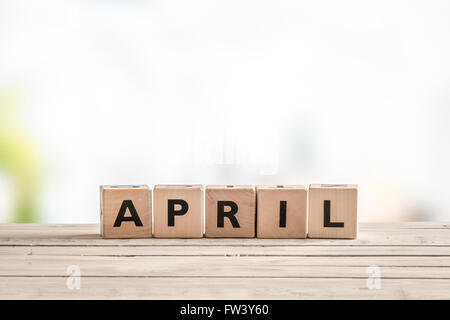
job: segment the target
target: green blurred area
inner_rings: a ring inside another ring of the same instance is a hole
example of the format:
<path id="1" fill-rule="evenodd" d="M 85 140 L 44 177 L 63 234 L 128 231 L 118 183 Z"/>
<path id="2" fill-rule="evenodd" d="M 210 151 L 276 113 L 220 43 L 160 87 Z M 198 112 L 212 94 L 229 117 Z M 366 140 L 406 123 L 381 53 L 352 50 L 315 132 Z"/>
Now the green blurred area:
<path id="1" fill-rule="evenodd" d="M 8 180 L 8 185 L 12 185 L 14 197 L 13 207 L 8 215 L 9 222 L 20 223 L 30 223 L 38 221 L 37 197 L 37 192 L 40 179 L 39 174 L 39 160 L 38 153 L 30 137 L 22 127 L 18 119 L 18 113 L 21 97 L 20 91 L 10 91 L 4 92 L 0 91 L 0 170 Z"/>

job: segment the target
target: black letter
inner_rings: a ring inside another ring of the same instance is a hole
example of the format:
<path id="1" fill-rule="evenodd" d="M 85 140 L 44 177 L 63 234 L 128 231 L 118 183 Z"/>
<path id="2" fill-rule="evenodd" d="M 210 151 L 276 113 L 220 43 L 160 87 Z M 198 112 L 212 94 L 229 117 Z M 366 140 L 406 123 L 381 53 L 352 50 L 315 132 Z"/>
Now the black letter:
<path id="1" fill-rule="evenodd" d="M 229 218 L 233 228 L 240 228 L 240 226 L 237 219 L 234 215 L 238 212 L 238 207 L 236 203 L 232 201 L 218 201 L 217 210 L 218 208 L 217 223 L 217 227 L 219 228 L 223 228 L 224 226 L 224 217 L 225 217 Z M 225 206 L 229 206 L 231 210 L 227 212 L 223 211 Z"/>
<path id="2" fill-rule="evenodd" d="M 279 227 L 282 228 L 286 228 L 286 212 L 287 202 L 285 201 L 280 201 L 280 216 Z"/>
<path id="3" fill-rule="evenodd" d="M 188 204 L 185 200 L 177 199 L 168 199 L 168 226 L 174 226 L 175 224 L 175 215 L 182 215 L 186 214 L 189 208 Z M 175 206 L 176 204 L 180 205 L 181 209 L 177 211 L 175 210 Z"/>
<path id="4" fill-rule="evenodd" d="M 344 227 L 344 223 L 342 222 L 330 222 L 331 218 L 330 207 L 331 201 L 329 200 L 324 200 L 324 227 L 331 227 L 342 228 Z"/>
<path id="5" fill-rule="evenodd" d="M 121 207 L 118 214 L 114 224 L 114 227 L 120 227 L 122 222 L 125 221 L 134 221 L 135 225 L 140 227 L 143 226 L 143 225 L 133 204 L 131 200 L 124 200 L 122 203 Z M 127 208 L 129 209 L 131 216 L 132 217 L 125 217 L 126 210 Z"/>

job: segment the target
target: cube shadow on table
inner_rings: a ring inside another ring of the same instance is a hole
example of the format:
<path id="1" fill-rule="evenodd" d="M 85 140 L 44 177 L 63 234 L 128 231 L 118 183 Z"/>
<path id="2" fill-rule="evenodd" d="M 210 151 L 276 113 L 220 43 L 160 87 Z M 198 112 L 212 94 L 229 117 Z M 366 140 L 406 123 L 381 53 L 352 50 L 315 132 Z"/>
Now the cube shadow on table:
<path id="1" fill-rule="evenodd" d="M 200 185 L 156 185 L 154 188 L 154 236 L 161 238 L 199 238 L 203 237 L 203 187 Z"/>
<path id="2" fill-rule="evenodd" d="M 205 218 L 206 222 L 205 237 L 233 238 L 253 238 L 255 234 L 256 204 L 256 198 L 254 186 L 242 186 L 228 185 L 226 186 L 207 186 L 205 190 Z"/>
<path id="3" fill-rule="evenodd" d="M 257 194 L 257 238 L 306 238 L 307 232 L 307 192 L 304 186 L 286 185 L 278 185 L 276 186 L 257 186 L 256 192 Z"/>
<path id="4" fill-rule="evenodd" d="M 152 237 L 152 190 L 146 185 L 109 185 L 100 187 L 101 219 L 100 229 L 102 238 L 147 238 Z"/>
<path id="5" fill-rule="evenodd" d="M 317 184 L 312 184 L 309 189 L 308 238 L 334 238 L 355 239 L 358 233 L 357 214 L 357 185 Z"/>

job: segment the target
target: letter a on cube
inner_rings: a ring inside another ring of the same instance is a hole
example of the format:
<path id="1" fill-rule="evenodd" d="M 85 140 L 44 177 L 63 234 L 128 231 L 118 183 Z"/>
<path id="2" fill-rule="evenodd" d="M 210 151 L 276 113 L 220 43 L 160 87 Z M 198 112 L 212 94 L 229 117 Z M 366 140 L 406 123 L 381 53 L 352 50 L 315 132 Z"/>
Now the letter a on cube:
<path id="1" fill-rule="evenodd" d="M 356 239 L 358 229 L 357 220 L 357 185 L 346 185 L 318 184 L 316 185 L 311 185 L 309 189 L 309 205 L 308 228 L 308 238 L 339 238 Z"/>
<path id="2" fill-rule="evenodd" d="M 152 200 L 151 189 L 146 185 L 141 185 L 129 186 L 125 185 L 119 186 L 109 185 L 100 187 L 101 217 L 101 221 L 100 225 L 102 238 L 147 238 L 152 236 Z"/>

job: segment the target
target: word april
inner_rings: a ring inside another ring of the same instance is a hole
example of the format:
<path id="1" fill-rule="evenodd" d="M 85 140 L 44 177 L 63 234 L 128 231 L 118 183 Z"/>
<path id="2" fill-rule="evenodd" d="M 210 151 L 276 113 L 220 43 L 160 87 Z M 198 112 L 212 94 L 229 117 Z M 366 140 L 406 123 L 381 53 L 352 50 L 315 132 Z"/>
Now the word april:
<path id="1" fill-rule="evenodd" d="M 307 189 L 300 185 L 248 186 L 231 185 L 219 186 L 185 185 L 157 185 L 152 189 L 146 185 L 106 185 L 100 187 L 100 231 L 103 238 L 239 238 L 316 238 L 355 239 L 357 235 L 357 186 L 345 184 L 313 184 Z"/>

